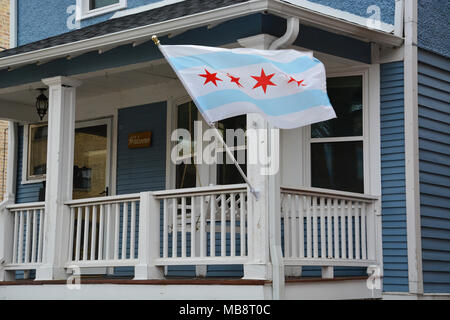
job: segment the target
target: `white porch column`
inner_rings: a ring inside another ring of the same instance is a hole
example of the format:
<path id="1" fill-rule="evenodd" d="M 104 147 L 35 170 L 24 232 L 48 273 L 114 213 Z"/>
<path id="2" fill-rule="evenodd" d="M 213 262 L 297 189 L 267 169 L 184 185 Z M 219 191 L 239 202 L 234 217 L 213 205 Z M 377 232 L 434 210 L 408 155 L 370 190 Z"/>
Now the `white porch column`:
<path id="1" fill-rule="evenodd" d="M 55 77 L 42 80 L 49 88 L 48 133 L 47 160 L 46 187 L 45 216 L 43 254 L 43 263 L 36 273 L 36 280 L 51 280 L 68 278 L 63 266 L 67 262 L 68 246 L 68 234 L 70 211 L 68 207 L 63 204 L 72 198 L 75 119 L 76 88 L 82 83 L 77 80 L 63 77 Z"/>
<path id="2" fill-rule="evenodd" d="M 8 149 L 7 166 L 6 189 L 4 200 L 0 205 L 0 281 L 5 281 L 14 280 L 14 272 L 10 271 L 5 271 L 3 267 L 4 263 L 10 262 L 12 258 L 13 248 L 13 236 L 14 222 L 13 215 L 5 208 L 9 204 L 13 204 L 15 200 L 16 180 L 16 168 L 17 146 L 17 124 L 9 120 L 8 133 Z"/>
<path id="3" fill-rule="evenodd" d="M 280 203 L 280 181 L 279 160 L 276 164 L 277 168 L 273 167 L 274 163 L 269 168 L 264 164 L 266 156 L 273 161 L 275 156 L 270 151 L 276 152 L 279 157 L 280 143 L 279 130 L 270 125 L 258 114 L 248 114 L 247 119 L 247 129 L 257 131 L 259 135 L 249 134 L 248 139 L 247 175 L 253 186 L 259 193 L 258 200 L 251 194 L 248 202 L 249 218 L 249 228 L 248 232 L 251 263 L 244 265 L 244 278 L 251 279 L 271 279 L 278 284 L 284 284 L 284 268 L 281 254 Z M 238 40 L 240 45 L 247 48 L 266 49 L 271 45 L 276 38 L 266 34 L 255 36 Z M 282 299 L 284 285 L 277 286 L 278 289 L 273 291 L 273 299 Z M 275 172 L 267 172 L 274 168 Z M 252 163 L 255 159 L 258 163 Z M 256 159 L 251 158 L 257 155 Z"/>

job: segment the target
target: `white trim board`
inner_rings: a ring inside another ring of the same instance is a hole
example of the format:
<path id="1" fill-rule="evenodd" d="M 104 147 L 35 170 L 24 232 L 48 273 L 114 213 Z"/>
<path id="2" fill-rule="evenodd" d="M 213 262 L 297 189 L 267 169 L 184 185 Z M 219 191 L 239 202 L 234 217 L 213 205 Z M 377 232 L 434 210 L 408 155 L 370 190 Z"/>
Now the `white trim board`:
<path id="1" fill-rule="evenodd" d="M 129 9 L 116 12 L 110 19 L 114 19 L 139 13 L 151 10 L 169 5 L 174 4 L 185 1 L 186 0 L 160 0 L 160 1 L 146 5 L 143 5 L 135 8 L 131 8 Z"/>
<path id="2" fill-rule="evenodd" d="M 354 23 L 363 26 L 368 27 L 370 17 L 364 17 L 341 10 L 308 1 L 309 0 L 282 0 L 282 1 L 290 3 L 294 5 L 314 11 L 340 19 Z M 382 31 L 388 33 L 392 33 L 394 30 L 394 25 L 390 24 L 380 21 L 379 28 L 374 28 L 374 30 Z"/>

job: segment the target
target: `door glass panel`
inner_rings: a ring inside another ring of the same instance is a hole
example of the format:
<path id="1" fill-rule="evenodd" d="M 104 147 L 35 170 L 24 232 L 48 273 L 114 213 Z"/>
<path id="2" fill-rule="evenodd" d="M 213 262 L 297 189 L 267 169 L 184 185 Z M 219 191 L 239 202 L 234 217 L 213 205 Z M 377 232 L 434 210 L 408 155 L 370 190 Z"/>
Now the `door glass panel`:
<path id="1" fill-rule="evenodd" d="M 357 141 L 355 142 L 316 143 L 311 144 L 312 187 L 315 187 L 353 192 L 364 193 L 363 178 L 363 141 Z"/>
<path id="2" fill-rule="evenodd" d="M 76 128 L 75 133 L 74 164 L 73 189 L 73 199 L 80 199 L 85 198 L 98 197 L 106 195 L 106 180 L 107 158 L 107 124 L 103 125 L 93 126 L 82 128 Z"/>
<path id="3" fill-rule="evenodd" d="M 362 125 L 362 112 L 363 108 L 362 85 L 362 76 L 352 76 L 348 77 L 327 78 L 327 91 L 332 105 L 338 118 L 314 124 L 311 127 L 311 138 L 339 137 L 358 136 L 363 136 Z"/>
<path id="4" fill-rule="evenodd" d="M 184 158 L 180 163 L 176 165 L 176 189 L 185 188 L 189 188 L 196 187 L 197 173 L 197 166 L 193 162 L 194 159 L 192 157 Z M 178 129 L 185 129 L 189 131 L 191 139 L 194 137 L 194 122 L 197 121 L 197 108 L 192 102 L 188 102 L 178 106 L 177 117 Z M 194 141 L 182 141 L 183 137 L 180 136 L 178 143 L 186 144 L 190 147 L 191 151 L 191 155 L 193 155 Z M 182 158 L 190 155 L 183 154 L 183 149 L 180 149 L 180 153 L 177 155 Z"/>
<path id="5" fill-rule="evenodd" d="M 28 178 L 30 179 L 43 177 L 46 173 L 47 153 L 47 142 L 48 126 L 44 125 L 31 125 L 29 132 L 30 137 L 29 140 L 29 159 Z"/>
<path id="6" fill-rule="evenodd" d="M 232 148 L 239 148 L 233 151 L 234 156 L 240 164 L 242 170 L 246 173 L 247 166 L 246 165 L 246 140 L 245 135 L 239 140 L 237 130 L 241 131 L 241 133 L 246 131 L 246 115 L 242 115 L 219 121 L 218 127 L 228 146 Z M 217 185 L 237 184 L 245 182 L 235 165 L 224 150 L 223 152 L 218 153 L 217 176 Z M 235 130 L 234 141 L 229 141 L 232 139 L 226 137 L 226 129 L 231 129 Z"/>

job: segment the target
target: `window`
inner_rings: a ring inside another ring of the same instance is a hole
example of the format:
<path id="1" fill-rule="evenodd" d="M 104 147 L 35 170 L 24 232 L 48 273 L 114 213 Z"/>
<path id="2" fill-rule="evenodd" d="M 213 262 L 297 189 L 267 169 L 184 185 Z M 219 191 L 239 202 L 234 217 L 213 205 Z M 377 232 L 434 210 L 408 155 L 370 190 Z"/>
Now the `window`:
<path id="1" fill-rule="evenodd" d="M 107 195 L 110 176 L 108 173 L 110 164 L 110 119 L 101 119 L 97 120 L 77 123 L 75 131 L 74 152 L 73 185 L 73 199 L 97 197 Z M 46 169 L 47 165 L 47 138 L 48 126 L 45 124 L 29 125 L 28 130 L 28 147 L 23 154 L 28 156 L 24 160 L 27 164 L 22 183 L 31 183 L 45 180 Z"/>
<path id="2" fill-rule="evenodd" d="M 84 19 L 89 18 L 100 15 L 126 8 L 127 6 L 127 0 L 77 0 L 76 17 L 78 21 Z"/>
<path id="3" fill-rule="evenodd" d="M 327 78 L 327 88 L 329 96 L 338 118 L 311 125 L 311 186 L 359 193 L 364 193 L 364 131 L 363 75 L 342 77 Z"/>

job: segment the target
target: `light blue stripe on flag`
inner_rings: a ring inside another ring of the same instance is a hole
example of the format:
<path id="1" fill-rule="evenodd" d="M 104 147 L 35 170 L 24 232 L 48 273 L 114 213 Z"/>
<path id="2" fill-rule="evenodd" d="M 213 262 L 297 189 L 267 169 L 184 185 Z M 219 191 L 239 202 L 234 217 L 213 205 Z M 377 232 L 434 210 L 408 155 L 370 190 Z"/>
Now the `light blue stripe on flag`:
<path id="1" fill-rule="evenodd" d="M 219 107 L 226 104 L 238 102 L 249 102 L 254 104 L 266 114 L 272 116 L 279 116 L 297 112 L 318 106 L 327 106 L 331 105 L 326 92 L 319 90 L 309 90 L 287 96 L 268 99 L 256 99 L 251 97 L 239 90 L 219 90 L 196 98 L 198 103 L 197 106 L 206 111 Z"/>
<path id="2" fill-rule="evenodd" d="M 303 56 L 286 63 L 277 62 L 257 55 L 249 54 L 239 54 L 232 52 L 215 52 L 213 53 L 208 53 L 190 56 L 172 57 L 169 58 L 175 69 L 179 71 L 194 67 L 203 67 L 208 66 L 217 70 L 227 69 L 265 63 L 269 63 L 288 74 L 294 74 L 303 72 L 321 63 L 316 58 L 312 58 L 307 56 Z"/>

